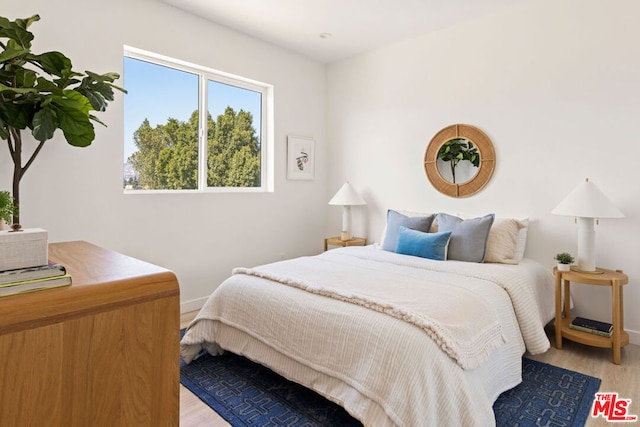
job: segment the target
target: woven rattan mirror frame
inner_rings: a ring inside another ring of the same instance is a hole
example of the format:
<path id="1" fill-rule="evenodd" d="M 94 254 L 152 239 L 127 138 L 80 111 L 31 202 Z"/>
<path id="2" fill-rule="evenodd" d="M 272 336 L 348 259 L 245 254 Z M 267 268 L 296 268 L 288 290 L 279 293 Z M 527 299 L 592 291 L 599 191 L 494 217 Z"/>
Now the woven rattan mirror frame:
<path id="1" fill-rule="evenodd" d="M 495 151 L 491 141 L 484 132 L 474 126 L 463 124 L 453 124 L 442 129 L 433 137 L 427 147 L 425 155 L 424 166 L 427 177 L 435 189 L 444 194 L 453 197 L 468 197 L 480 191 L 489 181 L 493 173 L 495 166 Z M 464 138 L 472 142 L 477 148 L 480 155 L 480 163 L 477 173 L 469 180 L 462 183 L 453 183 L 443 178 L 439 171 L 437 166 L 438 152 L 441 146 L 446 142 L 455 138 Z"/>

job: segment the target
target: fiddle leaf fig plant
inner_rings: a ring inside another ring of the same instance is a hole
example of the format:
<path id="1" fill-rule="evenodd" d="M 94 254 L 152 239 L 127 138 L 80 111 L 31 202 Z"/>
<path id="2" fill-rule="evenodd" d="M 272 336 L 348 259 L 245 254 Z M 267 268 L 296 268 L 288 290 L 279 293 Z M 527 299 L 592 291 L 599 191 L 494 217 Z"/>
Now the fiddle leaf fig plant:
<path id="1" fill-rule="evenodd" d="M 12 195 L 15 208 L 12 221 L 14 229 L 19 229 L 20 181 L 44 146 L 45 142 L 53 138 L 56 130 L 61 130 L 66 141 L 72 146 L 83 147 L 90 145 L 95 138 L 93 122 L 104 124 L 90 112 L 95 111 L 105 111 L 109 101 L 114 101 L 114 90 L 127 92 L 112 83 L 120 77 L 117 73 L 96 74 L 90 71 L 80 73 L 73 70 L 71 60 L 60 52 L 53 51 L 37 54 L 31 51 L 34 35 L 27 29 L 40 18 L 37 14 L 25 19 L 10 20 L 0 15 L 0 112 L 0 139 L 5 140 L 14 165 Z M 23 162 L 24 132 L 30 132 L 37 144 Z"/>
<path id="2" fill-rule="evenodd" d="M 455 169 L 460 161 L 469 161 L 473 166 L 478 167 L 480 163 L 480 157 L 477 149 L 472 142 L 464 138 L 454 138 L 445 142 L 440 148 L 438 152 L 438 158 L 450 164 L 453 183 L 456 183 Z"/>

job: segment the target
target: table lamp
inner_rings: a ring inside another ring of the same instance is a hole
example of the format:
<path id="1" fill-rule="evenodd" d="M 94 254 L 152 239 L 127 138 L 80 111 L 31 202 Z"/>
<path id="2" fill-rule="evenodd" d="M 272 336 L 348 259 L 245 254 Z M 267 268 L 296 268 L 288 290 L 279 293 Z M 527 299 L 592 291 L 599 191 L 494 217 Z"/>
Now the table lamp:
<path id="1" fill-rule="evenodd" d="M 573 216 L 577 218 L 578 228 L 578 249 L 577 266 L 572 269 L 585 273 L 600 273 L 603 271 L 596 269 L 595 256 L 595 220 L 601 218 L 617 218 L 624 217 L 623 213 L 600 191 L 596 185 L 590 182 L 587 177 L 586 181 L 579 185 L 556 206 L 552 211 L 553 214 L 569 216 Z"/>
<path id="2" fill-rule="evenodd" d="M 356 205 L 365 205 L 366 203 L 362 198 L 355 190 L 347 180 L 329 202 L 329 205 L 343 205 L 342 230 L 340 238 L 343 241 L 351 240 L 350 227 L 351 229 L 351 206 Z"/>

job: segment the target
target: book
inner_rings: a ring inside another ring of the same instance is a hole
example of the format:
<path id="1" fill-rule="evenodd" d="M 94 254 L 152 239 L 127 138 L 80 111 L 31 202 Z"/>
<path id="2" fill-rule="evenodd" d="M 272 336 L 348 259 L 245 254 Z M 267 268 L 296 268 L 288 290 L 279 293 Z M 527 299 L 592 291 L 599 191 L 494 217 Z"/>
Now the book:
<path id="1" fill-rule="evenodd" d="M 40 266 L 10 270 L 0 271 L 0 285 L 40 279 L 66 275 L 66 270 L 62 265 L 49 261 L 48 264 Z"/>
<path id="2" fill-rule="evenodd" d="M 572 329 L 581 331 L 601 336 L 606 337 L 610 337 L 612 336 L 612 332 L 605 332 L 595 329 L 575 325 L 571 323 L 569 326 Z"/>
<path id="3" fill-rule="evenodd" d="M 35 291 L 60 287 L 71 285 L 72 281 L 70 274 L 65 274 L 62 276 L 31 280 L 6 284 L 0 285 L 0 297 Z"/>
<path id="4" fill-rule="evenodd" d="M 606 333 L 611 333 L 612 329 L 612 324 L 604 322 L 589 319 L 580 317 L 576 317 L 576 318 L 572 320 L 571 324 L 577 326 L 581 327 L 595 330 Z"/>

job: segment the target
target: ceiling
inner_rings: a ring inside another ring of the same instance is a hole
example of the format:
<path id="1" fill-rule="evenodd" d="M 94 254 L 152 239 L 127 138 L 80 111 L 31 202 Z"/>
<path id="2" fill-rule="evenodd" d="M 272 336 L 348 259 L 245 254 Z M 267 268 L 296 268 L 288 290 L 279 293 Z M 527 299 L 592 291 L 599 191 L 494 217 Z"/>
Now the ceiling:
<path id="1" fill-rule="evenodd" d="M 324 63 L 331 63 L 366 51 L 453 25 L 458 22 L 480 16 L 527 0 L 158 0 L 216 23 L 275 44 Z"/>

